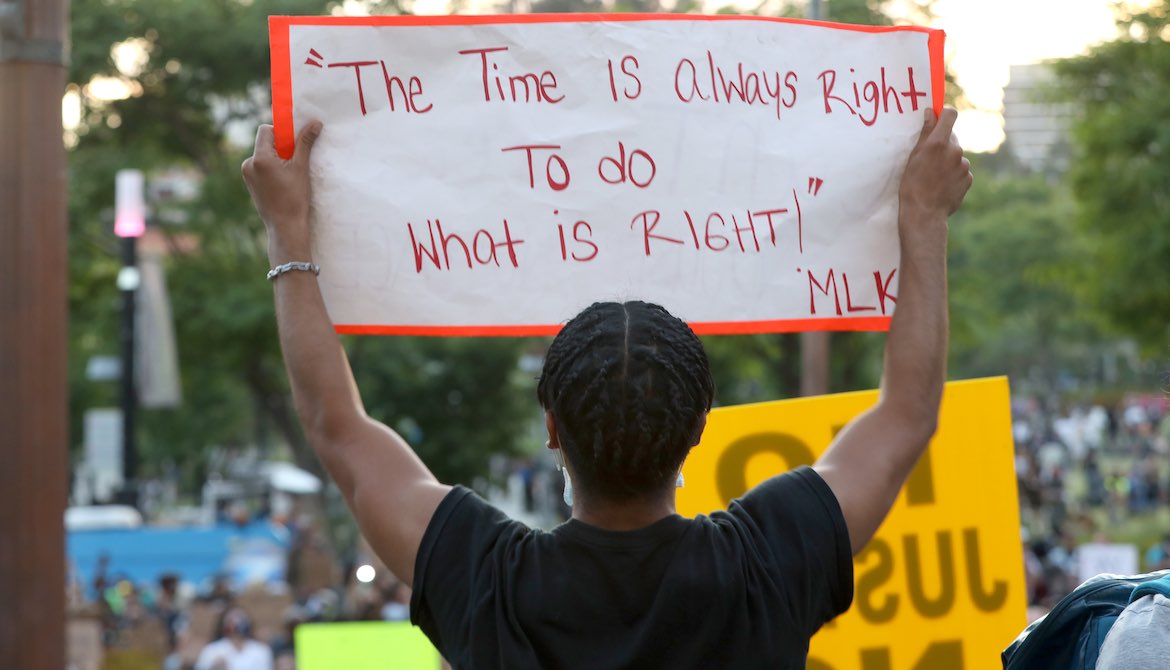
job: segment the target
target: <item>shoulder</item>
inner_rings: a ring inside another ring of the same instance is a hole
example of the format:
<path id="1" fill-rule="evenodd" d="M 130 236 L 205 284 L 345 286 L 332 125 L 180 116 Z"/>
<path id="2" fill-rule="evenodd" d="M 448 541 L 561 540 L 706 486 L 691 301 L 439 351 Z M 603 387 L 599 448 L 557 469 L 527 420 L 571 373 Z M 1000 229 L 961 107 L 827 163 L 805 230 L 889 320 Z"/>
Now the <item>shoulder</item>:
<path id="1" fill-rule="evenodd" d="M 412 623 L 420 627 L 443 653 L 454 653 L 465 646 L 469 632 L 467 627 L 473 604 L 482 595 L 496 589 L 493 576 L 513 553 L 514 549 L 534 533 L 527 526 L 512 519 L 466 487 L 454 486 L 438 505 L 424 533 L 416 559 L 410 608 Z"/>
<path id="2" fill-rule="evenodd" d="M 732 501 L 732 508 L 737 507 L 754 516 L 798 513 L 804 515 L 812 515 L 844 524 L 844 516 L 835 494 L 822 477 L 812 467 L 801 467 L 768 479 L 750 490 L 742 497 Z"/>
<path id="3" fill-rule="evenodd" d="M 253 639 L 248 641 L 243 651 L 254 659 L 271 658 L 273 654 L 271 647 L 257 640 Z"/>
<path id="4" fill-rule="evenodd" d="M 203 648 L 204 653 L 214 653 L 219 651 L 229 645 L 231 643 L 225 638 L 220 638 L 209 643 Z"/>
<path id="5" fill-rule="evenodd" d="M 436 566 L 441 567 L 440 575 L 448 574 L 452 569 L 473 570 L 483 565 L 482 561 L 487 553 L 503 549 L 510 545 L 509 541 L 532 533 L 528 526 L 515 520 L 468 488 L 456 485 L 442 499 L 430 520 L 421 541 L 416 560 L 414 576 L 415 596 L 428 580 L 428 573 L 435 572 Z"/>
<path id="6" fill-rule="evenodd" d="M 225 647 L 228 643 L 226 639 L 220 639 L 209 643 L 202 648 L 195 663 L 196 670 L 203 670 L 218 657 L 226 652 Z"/>
<path id="7" fill-rule="evenodd" d="M 459 542 L 470 542 L 504 532 L 523 532 L 531 530 L 525 525 L 513 519 L 470 489 L 462 486 L 454 486 L 442 499 L 431 518 L 425 531 L 420 545 L 416 570 L 417 575 L 425 553 L 433 550 L 435 545 L 450 539 Z"/>
<path id="8" fill-rule="evenodd" d="M 730 504 L 724 518 L 731 519 L 758 557 L 790 595 L 795 619 L 811 634 L 822 624 L 848 608 L 853 596 L 853 569 L 850 539 L 842 510 L 831 488 L 812 468 L 803 467 L 770 478 Z"/>

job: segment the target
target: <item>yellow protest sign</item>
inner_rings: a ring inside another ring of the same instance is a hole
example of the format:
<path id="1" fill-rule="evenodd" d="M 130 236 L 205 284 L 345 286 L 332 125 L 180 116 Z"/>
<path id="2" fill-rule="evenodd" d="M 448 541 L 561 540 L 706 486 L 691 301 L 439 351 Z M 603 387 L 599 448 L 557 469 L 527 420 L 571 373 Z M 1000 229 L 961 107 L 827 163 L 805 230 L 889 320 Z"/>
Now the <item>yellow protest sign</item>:
<path id="1" fill-rule="evenodd" d="M 809 670 L 982 670 L 1002 667 L 998 656 L 1025 625 L 1026 600 L 1007 378 L 947 383 L 938 432 L 875 538 L 854 560 L 855 594 L 852 608 L 817 634 L 811 642 Z M 677 494 L 678 513 L 690 516 L 726 508 L 727 502 L 774 474 L 814 462 L 846 422 L 874 404 L 878 392 L 871 391 L 722 408 L 711 412 L 702 442 L 692 450 L 683 469 L 687 485 Z"/>
<path id="2" fill-rule="evenodd" d="M 405 622 L 373 622 L 361 622 L 299 625 L 295 632 L 296 660 L 298 670 L 384 670 L 389 667 L 398 670 L 438 670 L 441 666 L 440 655 L 420 629 Z"/>

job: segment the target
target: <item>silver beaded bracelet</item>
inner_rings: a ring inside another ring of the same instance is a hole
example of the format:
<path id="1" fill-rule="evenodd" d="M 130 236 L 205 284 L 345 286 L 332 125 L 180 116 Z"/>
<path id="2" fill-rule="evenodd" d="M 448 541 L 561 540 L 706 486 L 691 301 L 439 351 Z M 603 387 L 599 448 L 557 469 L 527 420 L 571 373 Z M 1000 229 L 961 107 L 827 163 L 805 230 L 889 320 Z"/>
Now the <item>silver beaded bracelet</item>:
<path id="1" fill-rule="evenodd" d="M 320 275 L 320 269 L 319 265 L 308 262 L 290 262 L 273 267 L 267 274 L 267 279 L 270 281 L 287 272 L 294 271 L 309 271 L 316 275 Z"/>

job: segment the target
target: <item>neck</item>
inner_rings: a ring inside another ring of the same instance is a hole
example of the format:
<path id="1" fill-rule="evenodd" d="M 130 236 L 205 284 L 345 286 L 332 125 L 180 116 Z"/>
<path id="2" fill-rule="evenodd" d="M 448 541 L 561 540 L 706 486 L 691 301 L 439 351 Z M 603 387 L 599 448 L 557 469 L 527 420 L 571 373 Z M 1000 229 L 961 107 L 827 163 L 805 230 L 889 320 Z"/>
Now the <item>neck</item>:
<path id="1" fill-rule="evenodd" d="M 662 519 L 675 514 L 675 493 L 672 489 L 662 495 L 644 499 L 615 502 L 592 498 L 588 496 L 580 496 L 572 508 L 572 518 L 592 526 L 607 530 L 624 531 L 644 528 Z"/>

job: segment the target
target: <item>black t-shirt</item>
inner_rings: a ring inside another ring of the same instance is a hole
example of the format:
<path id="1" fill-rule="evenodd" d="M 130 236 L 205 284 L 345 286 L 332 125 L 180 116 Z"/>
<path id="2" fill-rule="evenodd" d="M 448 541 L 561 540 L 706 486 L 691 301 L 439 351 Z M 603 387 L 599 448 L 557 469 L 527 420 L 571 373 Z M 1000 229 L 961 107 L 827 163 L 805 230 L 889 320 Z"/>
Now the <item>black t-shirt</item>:
<path id="1" fill-rule="evenodd" d="M 412 622 L 422 629 L 454 668 L 548 669 L 747 668 L 805 668 L 811 634 L 850 606 L 853 593 L 852 557 L 845 521 L 832 490 L 811 468 L 803 468 L 771 478 L 731 504 L 728 511 L 690 519 L 673 515 L 635 531 L 607 531 L 572 519 L 550 532 L 533 530 L 503 514 L 466 488 L 456 487 L 442 500 L 424 535 L 417 558 L 411 607 Z"/>

